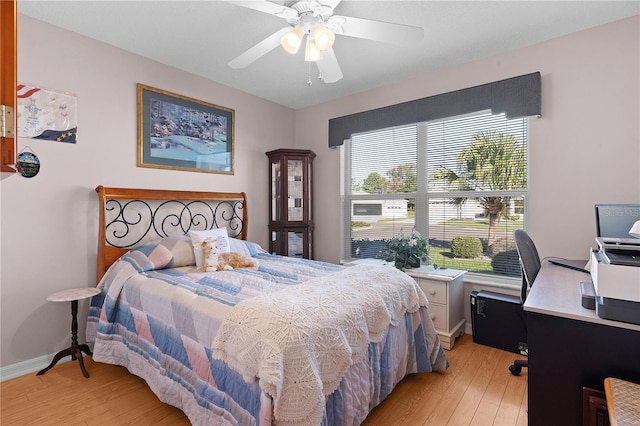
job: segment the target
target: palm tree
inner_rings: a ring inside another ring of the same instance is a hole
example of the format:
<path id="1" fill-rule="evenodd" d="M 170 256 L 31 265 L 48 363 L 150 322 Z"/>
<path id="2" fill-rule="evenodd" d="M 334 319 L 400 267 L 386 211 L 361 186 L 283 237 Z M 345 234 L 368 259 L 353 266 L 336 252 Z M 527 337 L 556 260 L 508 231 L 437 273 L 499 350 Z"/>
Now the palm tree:
<path id="1" fill-rule="evenodd" d="M 387 173 L 388 178 L 389 176 L 387 193 L 416 193 L 417 184 L 416 163 L 408 163 L 406 164 L 401 164 L 391 169 Z"/>
<path id="2" fill-rule="evenodd" d="M 526 155 L 525 146 L 513 136 L 494 131 L 478 133 L 473 136 L 471 144 L 458 155 L 458 171 L 442 166 L 433 174 L 432 179 L 445 181 L 451 190 L 466 191 L 493 191 L 519 189 L 526 188 Z M 510 202 L 509 197 L 499 196 L 481 196 L 475 198 L 483 208 L 489 220 L 488 243 L 490 247 L 495 242 L 496 236 L 496 228 Z M 450 199 L 452 204 L 457 205 L 464 203 L 467 199 L 459 197 Z"/>

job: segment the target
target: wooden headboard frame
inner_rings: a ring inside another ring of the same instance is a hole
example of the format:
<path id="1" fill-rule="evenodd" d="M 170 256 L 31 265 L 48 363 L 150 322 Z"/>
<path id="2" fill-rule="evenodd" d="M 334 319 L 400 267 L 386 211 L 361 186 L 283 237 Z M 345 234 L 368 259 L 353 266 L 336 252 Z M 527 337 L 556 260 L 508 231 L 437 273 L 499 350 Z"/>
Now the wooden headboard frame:
<path id="1" fill-rule="evenodd" d="M 157 239 L 171 235 L 185 234 L 190 230 L 200 230 L 227 227 L 230 237 L 246 240 L 248 233 L 248 214 L 246 193 L 203 192 L 122 188 L 112 188 L 99 186 L 95 189 L 98 194 L 99 200 L 98 247 L 97 260 L 97 281 L 98 283 L 108 268 L 121 256 L 146 238 Z M 145 229 L 136 231 L 142 236 L 131 241 L 125 238 L 136 225 Z M 206 214 L 195 212 L 194 207 L 205 208 Z M 147 220 L 146 225 L 141 225 L 142 221 L 141 209 Z"/>

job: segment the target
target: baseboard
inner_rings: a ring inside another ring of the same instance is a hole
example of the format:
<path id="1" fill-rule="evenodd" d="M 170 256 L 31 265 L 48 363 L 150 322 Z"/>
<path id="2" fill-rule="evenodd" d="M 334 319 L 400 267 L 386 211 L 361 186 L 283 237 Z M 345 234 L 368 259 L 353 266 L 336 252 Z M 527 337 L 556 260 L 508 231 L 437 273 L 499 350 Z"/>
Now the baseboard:
<path id="1" fill-rule="evenodd" d="M 35 373 L 48 366 L 56 354 L 49 354 L 7 366 L 0 368 L 0 382 L 1 382 L 28 374 Z M 68 356 L 60 360 L 56 365 L 70 361 L 72 357 Z"/>
<path id="2" fill-rule="evenodd" d="M 469 334 L 471 335 L 473 334 L 472 327 L 472 323 L 471 325 L 470 321 L 467 321 L 465 325 L 465 334 Z"/>

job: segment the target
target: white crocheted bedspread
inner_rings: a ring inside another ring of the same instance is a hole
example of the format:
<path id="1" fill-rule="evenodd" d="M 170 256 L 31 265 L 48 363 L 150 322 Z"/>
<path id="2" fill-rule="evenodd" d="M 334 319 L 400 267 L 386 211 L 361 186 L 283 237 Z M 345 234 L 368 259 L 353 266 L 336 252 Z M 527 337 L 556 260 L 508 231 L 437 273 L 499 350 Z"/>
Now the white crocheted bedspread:
<path id="1" fill-rule="evenodd" d="M 390 266 L 359 265 L 270 294 L 260 296 L 238 303 L 225 319 L 213 343 L 213 356 L 224 361 L 231 367 L 241 373 L 249 384 L 258 378 L 261 389 L 273 398 L 274 416 L 278 423 L 290 425 L 299 424 L 317 425 L 321 421 L 326 397 L 336 389 L 349 366 L 364 358 L 369 342 L 379 342 L 385 337 L 388 326 L 398 324 L 407 312 L 415 312 L 422 306 L 428 306 L 427 298 L 414 280 L 404 273 Z"/>

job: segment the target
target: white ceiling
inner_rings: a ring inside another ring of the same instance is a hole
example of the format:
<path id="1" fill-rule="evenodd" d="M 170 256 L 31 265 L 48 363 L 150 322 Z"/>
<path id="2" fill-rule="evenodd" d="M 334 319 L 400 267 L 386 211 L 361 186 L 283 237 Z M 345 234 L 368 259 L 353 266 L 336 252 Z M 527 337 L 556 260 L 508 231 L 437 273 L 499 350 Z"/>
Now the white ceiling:
<path id="1" fill-rule="evenodd" d="M 18 0 L 18 12 L 90 37 L 157 61 L 295 109 L 313 105 L 439 69 L 508 51 L 581 30 L 640 14 L 640 1 L 366 1 L 344 0 L 336 7 L 335 14 L 424 27 L 425 39 L 413 45 L 400 47 L 395 45 L 338 35 L 333 47 L 345 78 L 330 84 L 319 81 L 316 65 L 310 67 L 313 84 L 308 86 L 309 66 L 303 59 L 303 49 L 295 56 L 286 53 L 279 47 L 243 69 L 231 69 L 227 63 L 266 37 L 287 25 L 282 18 L 235 5 L 230 1 L 96 1 Z M 282 5 L 291 2 L 273 1 Z"/>

